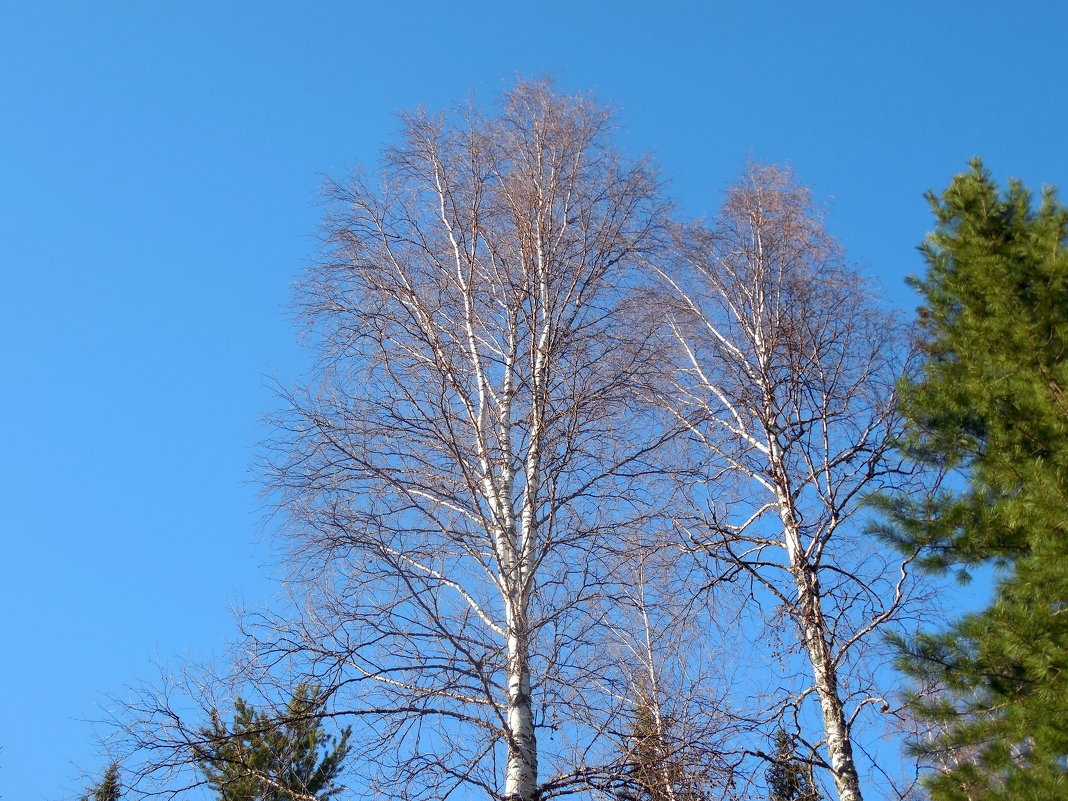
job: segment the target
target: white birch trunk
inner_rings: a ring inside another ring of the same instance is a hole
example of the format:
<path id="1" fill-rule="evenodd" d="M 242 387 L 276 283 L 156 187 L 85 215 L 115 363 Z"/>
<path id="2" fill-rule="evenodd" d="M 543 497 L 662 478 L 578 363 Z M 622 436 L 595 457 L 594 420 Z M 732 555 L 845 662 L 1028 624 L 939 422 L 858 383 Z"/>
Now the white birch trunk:
<path id="1" fill-rule="evenodd" d="M 537 777 L 538 773 L 536 740 L 533 717 L 529 660 L 529 640 L 525 630 L 525 615 L 521 615 L 518 620 L 509 615 L 508 658 L 508 700 L 507 719 L 509 732 L 505 775 L 505 798 L 509 801 L 535 801 L 537 794 Z"/>
<path id="2" fill-rule="evenodd" d="M 838 690 L 837 674 L 831 653 L 820 597 L 819 584 L 815 569 L 809 562 L 802 547 L 795 513 L 788 488 L 780 484 L 776 488 L 780 519 L 783 526 L 784 543 L 789 556 L 791 573 L 795 580 L 797 591 L 797 603 L 803 640 L 813 671 L 814 684 L 821 708 L 827 748 L 837 795 L 840 801 L 863 801 L 843 703 Z"/>
<path id="3" fill-rule="evenodd" d="M 865 491 L 879 488 L 895 472 L 887 455 L 897 427 L 892 384 L 902 368 L 906 349 L 896 319 L 873 302 L 863 281 L 841 262 L 841 250 L 823 228 L 807 189 L 795 183 L 788 171 L 751 164 L 746 177 L 730 190 L 715 227 L 692 226 L 678 237 L 684 262 L 676 270 L 662 271 L 668 295 L 677 299 L 670 330 L 680 347 L 673 386 L 678 392 L 662 401 L 705 444 L 720 470 L 743 477 L 773 497 L 735 525 L 729 508 L 726 520 L 712 514 L 712 530 L 726 544 L 720 552 L 729 564 L 744 568 L 790 609 L 812 671 L 813 684 L 800 697 L 814 690 L 822 709 L 823 741 L 839 801 L 862 801 L 851 738 L 852 721 L 868 697 L 847 714 L 848 689 L 866 683 L 847 671 L 864 669 L 849 654 L 895 615 L 903 600 L 904 565 L 891 599 L 876 599 L 877 583 L 888 580 L 888 571 L 832 542 L 840 523 L 856 511 Z M 824 557 L 840 568 L 835 586 L 821 587 L 819 568 Z M 759 522 L 774 505 L 782 529 L 767 538 Z M 760 555 L 773 542 L 786 550 L 785 565 Z M 797 703 L 795 696 L 785 700 L 780 712 Z"/>
<path id="4" fill-rule="evenodd" d="M 761 325 L 756 325 L 754 342 L 761 370 L 765 425 L 768 429 L 768 456 L 790 569 L 797 588 L 797 609 L 803 642 L 812 667 L 814 684 L 821 708 L 827 749 L 839 801 L 863 801 L 843 704 L 838 689 L 837 672 L 832 658 L 821 601 L 818 576 L 803 546 L 786 460 L 780 444 L 777 420 L 779 413 L 772 388 L 766 377 L 771 375 L 772 356 Z M 760 263 L 765 265 L 764 238 L 758 226 L 754 226 L 754 242 Z M 760 286 L 757 291 L 759 318 L 763 320 L 768 299 Z"/>
<path id="5" fill-rule="evenodd" d="M 590 677 L 571 655 L 584 644 L 543 640 L 546 619 L 559 626 L 584 615 L 589 593 L 568 583 L 573 561 L 597 546 L 601 532 L 624 518 L 625 501 L 607 511 L 601 498 L 620 495 L 615 479 L 637 482 L 651 445 L 621 399 L 639 395 L 631 373 L 647 362 L 610 359 L 613 343 L 629 350 L 634 340 L 623 312 L 638 263 L 658 239 L 665 219 L 651 172 L 617 159 L 607 144 L 610 115 L 585 98 L 558 98 L 548 83 L 522 83 L 505 97 L 502 115 L 488 116 L 471 107 L 447 116 L 408 114 L 402 143 L 386 152 L 380 179 L 336 188 L 340 209 L 330 221 L 331 253 L 308 281 L 308 313 L 324 331 L 324 381 L 282 426 L 292 434 L 292 455 L 282 454 L 275 476 L 313 560 L 353 560 L 342 596 L 330 597 L 325 638 L 297 634 L 321 655 L 319 639 L 341 639 L 339 664 L 353 665 L 356 712 L 394 721 L 440 723 L 448 747 L 430 755 L 427 737 L 398 742 L 385 735 L 373 745 L 388 755 L 376 764 L 398 798 L 441 798 L 473 787 L 509 801 L 534 801 L 550 787 L 575 788 L 584 779 L 571 750 L 536 740 L 535 718 L 551 698 L 555 715 L 590 713 L 580 685 L 575 703 L 563 692 L 531 697 Z M 607 723 L 581 733 L 593 743 L 609 738 Z M 555 537 L 557 518 L 567 518 L 571 536 Z M 418 768 L 421 780 L 406 787 L 406 776 Z M 553 593 L 539 601 L 540 587 L 551 582 Z M 379 605 L 377 592 L 398 598 Z"/>
<path id="6" fill-rule="evenodd" d="M 534 546 L 533 497 L 537 490 L 537 455 L 528 453 L 526 496 L 520 522 L 521 537 L 512 536 L 506 544 L 511 548 L 502 578 L 508 593 L 506 600 L 507 660 L 506 666 L 507 694 L 507 752 L 505 774 L 505 798 L 509 801 L 534 801 L 537 797 L 538 767 L 536 735 L 534 724 L 530 667 L 530 632 L 527 612 L 533 581 L 532 551 Z"/>

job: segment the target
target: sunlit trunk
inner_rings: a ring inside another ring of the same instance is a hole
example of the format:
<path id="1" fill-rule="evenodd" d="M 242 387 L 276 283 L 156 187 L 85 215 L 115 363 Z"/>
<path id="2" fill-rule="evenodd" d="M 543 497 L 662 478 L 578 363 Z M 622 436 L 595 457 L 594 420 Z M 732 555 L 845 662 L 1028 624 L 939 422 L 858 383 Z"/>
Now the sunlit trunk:
<path id="1" fill-rule="evenodd" d="M 815 689 L 821 706 L 827 750 L 829 756 L 837 795 L 840 801 L 863 801 L 843 704 L 839 694 L 837 673 L 831 654 L 826 623 L 821 605 L 819 583 L 814 566 L 809 562 L 802 548 L 796 516 L 787 490 L 781 487 L 776 490 L 780 517 L 783 525 L 784 541 L 790 560 L 790 569 L 796 583 L 799 615 L 803 641 L 812 667 Z"/>
<path id="2" fill-rule="evenodd" d="M 525 613 L 509 614 L 509 622 L 507 677 L 508 684 L 507 709 L 508 737 L 505 779 L 505 796 L 508 801 L 535 801 L 537 794 L 537 750 L 533 717 L 529 663 L 529 640 L 526 628 Z"/>

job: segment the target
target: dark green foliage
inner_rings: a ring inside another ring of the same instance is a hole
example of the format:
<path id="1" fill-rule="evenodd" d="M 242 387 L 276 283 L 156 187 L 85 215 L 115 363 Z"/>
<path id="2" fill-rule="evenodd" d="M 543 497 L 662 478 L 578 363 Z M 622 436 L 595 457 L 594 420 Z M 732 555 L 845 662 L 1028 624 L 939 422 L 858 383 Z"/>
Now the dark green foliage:
<path id="1" fill-rule="evenodd" d="M 798 759 L 795 752 L 793 740 L 785 731 L 780 729 L 776 735 L 776 748 L 773 762 L 766 772 L 770 801 L 822 801 L 822 797 L 813 781 L 811 766 Z"/>
<path id="2" fill-rule="evenodd" d="M 284 710 L 276 710 L 272 713 L 259 712 L 241 699 L 236 700 L 234 723 L 229 727 L 214 710 L 211 726 L 203 730 L 206 741 L 198 760 L 209 786 L 218 793 L 219 801 L 289 801 L 312 798 L 327 801 L 335 796 L 339 790 L 335 783 L 349 749 L 350 730 L 346 728 L 338 739 L 328 736 L 323 729 L 320 717 L 316 715 L 320 702 L 317 689 L 299 686 Z"/>
<path id="3" fill-rule="evenodd" d="M 666 801 L 669 797 L 668 784 L 671 780 L 668 747 L 656 724 L 656 718 L 649 703 L 643 700 L 636 705 L 626 766 L 627 788 L 619 794 L 620 801 Z"/>
<path id="4" fill-rule="evenodd" d="M 924 246 L 928 275 L 914 283 L 924 298 L 920 311 L 923 369 L 903 386 L 903 408 L 912 431 L 907 447 L 920 462 L 961 475 L 963 489 L 944 491 L 932 501 L 921 503 L 902 498 L 888 505 L 896 522 L 893 536 L 904 549 L 921 548 L 926 567 L 936 570 L 997 567 L 996 597 L 989 609 L 963 617 L 944 632 L 923 635 L 903 645 L 902 667 L 923 687 L 940 688 L 937 694 L 914 698 L 914 709 L 934 733 L 914 747 L 939 769 L 928 784 L 935 801 L 1068 798 L 1068 354 L 1068 213 L 1049 189 L 1036 210 L 1026 189 L 1014 182 L 1003 196 L 977 161 L 970 172 L 957 176 L 942 197 L 930 197 L 938 224 Z"/>
<path id="5" fill-rule="evenodd" d="M 82 801 L 118 801 L 121 797 L 121 787 L 118 762 L 113 762 L 106 770 L 99 783 L 90 787 Z"/>
<path id="6" fill-rule="evenodd" d="M 622 801 L 709 801 L 712 797 L 708 766 L 701 763 L 711 755 L 701 753 L 700 743 L 688 742 L 675 721 L 644 694 L 638 698 L 633 710 L 633 716 L 622 778 L 614 797 Z"/>

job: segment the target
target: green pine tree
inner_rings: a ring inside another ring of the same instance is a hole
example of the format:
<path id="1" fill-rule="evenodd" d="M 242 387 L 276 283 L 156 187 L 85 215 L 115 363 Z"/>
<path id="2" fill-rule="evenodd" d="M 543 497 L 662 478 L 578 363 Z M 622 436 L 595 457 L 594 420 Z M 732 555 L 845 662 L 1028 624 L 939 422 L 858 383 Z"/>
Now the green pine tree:
<path id="1" fill-rule="evenodd" d="M 121 787 L 118 762 L 117 761 L 110 764 L 99 783 L 90 787 L 82 801 L 119 801 L 121 794 Z"/>
<path id="2" fill-rule="evenodd" d="M 822 801 L 822 797 L 814 783 L 811 766 L 798 759 L 795 751 L 793 739 L 781 728 L 776 734 L 776 747 L 773 761 L 766 773 L 770 801 Z"/>
<path id="3" fill-rule="evenodd" d="M 203 730 L 206 742 L 199 756 L 199 763 L 208 784 L 217 793 L 220 801 L 288 801 L 311 798 L 328 801 L 339 791 L 336 781 L 350 748 L 348 744 L 350 729 L 346 728 L 337 739 L 324 732 L 320 717 L 315 714 L 320 702 L 318 689 L 300 685 L 284 710 L 276 710 L 272 713 L 258 712 L 241 698 L 236 701 L 234 722 L 229 726 L 216 711 L 212 711 L 211 726 Z"/>
<path id="4" fill-rule="evenodd" d="M 672 778 L 670 774 L 670 762 L 667 745 L 656 724 L 656 717 L 649 701 L 643 697 L 635 706 L 626 763 L 627 786 L 619 795 L 620 801 L 667 801 L 670 797 L 669 784 Z"/>
<path id="5" fill-rule="evenodd" d="M 708 782 L 702 765 L 696 762 L 698 750 L 693 748 L 693 744 L 681 741 L 675 723 L 658 708 L 647 694 L 641 692 L 635 703 L 626 752 L 622 781 L 614 796 L 619 801 L 708 801 L 711 797 Z"/>
<path id="6" fill-rule="evenodd" d="M 1036 210 L 1027 191 L 1015 181 L 1003 195 L 977 160 L 969 172 L 956 177 L 942 197 L 930 196 L 938 224 L 922 249 L 929 267 L 925 278 L 913 280 L 924 300 L 920 312 L 922 369 L 903 386 L 903 408 L 912 433 L 906 446 L 919 461 L 963 476 L 963 487 L 922 503 L 900 498 L 887 504 L 896 520 L 891 534 L 904 549 L 921 548 L 928 569 L 966 571 L 979 565 L 998 568 L 994 602 L 985 611 L 965 616 L 942 632 L 924 634 L 902 645 L 902 667 L 922 686 L 941 687 L 939 695 L 914 698 L 914 708 L 933 734 L 913 747 L 938 767 L 927 786 L 934 801 L 1068 798 L 1068 424 L 1068 212 L 1048 189 Z"/>

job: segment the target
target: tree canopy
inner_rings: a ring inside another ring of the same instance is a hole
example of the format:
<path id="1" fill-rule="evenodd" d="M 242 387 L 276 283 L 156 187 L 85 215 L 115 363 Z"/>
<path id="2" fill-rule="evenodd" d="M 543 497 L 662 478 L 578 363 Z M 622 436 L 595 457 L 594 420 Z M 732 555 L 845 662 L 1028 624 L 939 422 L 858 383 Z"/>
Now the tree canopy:
<path id="1" fill-rule="evenodd" d="M 120 779 L 119 764 L 116 760 L 110 764 L 97 784 L 91 786 L 83 797 L 81 801 L 118 801 L 121 797 L 122 786 Z"/>
<path id="2" fill-rule="evenodd" d="M 776 746 L 774 760 L 766 772 L 770 801 L 822 801 L 822 797 L 816 787 L 812 778 L 812 766 L 799 760 L 796 754 L 793 739 L 785 730 L 781 729 L 776 734 Z"/>
<path id="3" fill-rule="evenodd" d="M 298 296 L 317 359 L 306 386 L 289 394 L 264 451 L 266 488 L 280 507 L 290 604 L 246 619 L 232 677 L 190 672 L 133 700 L 124 733 L 144 764 L 124 762 L 129 792 L 152 791 L 182 775 L 226 801 L 329 801 L 337 797 L 350 734 L 327 735 L 324 720 L 359 720 L 360 734 L 353 773 L 370 793 L 411 801 L 464 797 L 532 801 L 563 797 L 672 801 L 769 796 L 775 801 L 907 797 L 917 776 L 908 770 L 899 787 L 877 736 L 899 724 L 890 702 L 901 686 L 878 643 L 910 624 L 926 590 L 914 581 L 915 560 L 933 571 L 991 565 L 1001 570 L 996 603 L 940 632 L 900 640 L 919 718 L 930 728 L 915 750 L 929 760 L 935 801 L 1057 796 L 1065 787 L 1066 593 L 1064 348 L 1068 338 L 1064 240 L 1068 215 L 1049 191 L 1037 210 L 1018 183 L 1003 196 L 978 163 L 933 202 L 939 224 L 927 243 L 918 361 L 913 362 L 908 329 L 845 257 L 808 190 L 786 169 L 750 163 L 712 220 L 684 224 L 675 218 L 650 161 L 628 159 L 612 144 L 613 114 L 584 95 L 560 95 L 549 81 L 521 82 L 490 111 L 465 103 L 443 113 L 412 112 L 377 168 L 331 186 L 324 252 Z M 882 492 L 896 524 L 887 535 L 901 555 L 869 531 L 870 498 Z M 298 681 L 290 702 L 261 711 L 239 698 L 228 721 L 215 698 L 284 697 Z M 925 469 L 946 480 L 935 496 L 917 500 Z M 774 738 L 773 754 L 753 748 Z"/>
<path id="4" fill-rule="evenodd" d="M 208 784 L 218 795 L 219 801 L 330 801 L 341 789 L 336 782 L 349 750 L 350 729 L 343 730 L 337 739 L 327 734 L 319 717 L 315 714 L 320 702 L 318 690 L 302 685 L 297 687 L 285 709 L 272 712 L 259 711 L 242 699 L 236 699 L 233 724 L 227 724 L 216 710 L 212 712 L 210 726 L 203 731 L 208 743 L 199 755 L 199 763 Z"/>
<path id="5" fill-rule="evenodd" d="M 1068 212 L 1048 188 L 1035 208 L 1028 190 L 1015 181 L 1002 193 L 978 160 L 968 172 L 956 177 L 942 196 L 929 196 L 937 223 L 922 249 L 928 265 L 927 275 L 913 282 L 924 298 L 920 312 L 922 368 L 903 385 L 903 406 L 911 431 L 906 447 L 918 460 L 951 477 L 933 500 L 898 502 L 895 538 L 904 548 L 922 548 L 929 570 L 988 568 L 996 571 L 995 599 L 985 610 L 963 616 L 943 632 L 923 634 L 904 645 L 903 667 L 928 693 L 918 693 L 913 705 L 931 732 L 914 746 L 939 769 L 928 783 L 934 801 L 1067 797 L 1068 793 L 1068 570 L 1068 361 L 1064 358 L 1068 340 Z"/>

